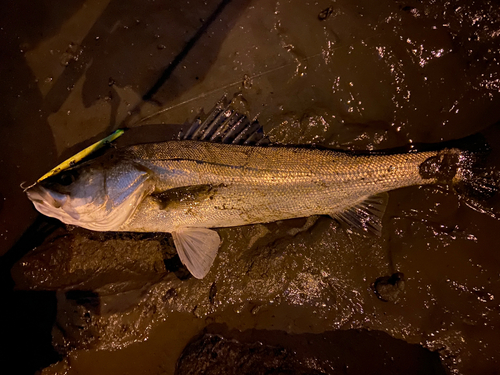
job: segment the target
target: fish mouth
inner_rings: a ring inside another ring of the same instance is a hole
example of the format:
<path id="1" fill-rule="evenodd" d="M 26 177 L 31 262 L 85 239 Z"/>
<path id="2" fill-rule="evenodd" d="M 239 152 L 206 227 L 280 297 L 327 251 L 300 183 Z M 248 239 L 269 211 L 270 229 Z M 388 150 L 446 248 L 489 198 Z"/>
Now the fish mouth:
<path id="1" fill-rule="evenodd" d="M 117 215 L 102 215 L 102 217 L 95 215 L 103 207 L 94 207 L 93 210 L 88 210 L 82 214 L 72 207 L 71 201 L 68 196 L 59 193 L 46 188 L 40 185 L 36 185 L 26 190 L 27 196 L 32 202 L 36 210 L 42 214 L 59 220 L 63 223 L 83 227 L 91 230 L 106 231 L 118 228 L 121 223 L 127 219 L 129 212 L 125 210 L 130 207 L 128 199 L 123 206 L 124 210 L 115 210 Z"/>
<path id="2" fill-rule="evenodd" d="M 53 205 L 51 204 L 56 202 L 55 201 L 49 193 L 42 187 L 38 185 L 36 185 L 31 187 L 25 192 L 30 200 L 34 203 L 42 205 L 46 204 Z"/>
<path id="3" fill-rule="evenodd" d="M 58 219 L 62 221 L 64 217 L 68 216 L 76 220 L 79 218 L 74 216 L 77 213 L 68 212 L 62 207 L 65 197 L 63 197 L 59 200 L 54 198 L 52 194 L 48 190 L 38 184 L 29 188 L 26 192 L 27 196 L 33 203 L 36 209 L 41 213 L 47 216 L 53 217 Z"/>

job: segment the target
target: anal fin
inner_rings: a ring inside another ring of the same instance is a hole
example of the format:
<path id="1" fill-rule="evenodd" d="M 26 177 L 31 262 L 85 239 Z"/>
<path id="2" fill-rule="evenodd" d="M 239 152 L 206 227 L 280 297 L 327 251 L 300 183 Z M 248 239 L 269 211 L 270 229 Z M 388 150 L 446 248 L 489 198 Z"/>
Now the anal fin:
<path id="1" fill-rule="evenodd" d="M 174 243 L 181 261 L 188 269 L 195 278 L 202 279 L 209 271 L 217 254 L 220 243 L 220 237 L 216 231 L 205 228 L 182 228 L 172 232 Z"/>
<path id="2" fill-rule="evenodd" d="M 360 202 L 347 210 L 340 213 L 329 215 L 335 218 L 343 221 L 352 226 L 377 235 L 377 236 L 381 236 L 382 226 L 382 219 L 386 209 L 388 200 L 388 193 L 384 192 L 376 195 L 370 196 Z"/>

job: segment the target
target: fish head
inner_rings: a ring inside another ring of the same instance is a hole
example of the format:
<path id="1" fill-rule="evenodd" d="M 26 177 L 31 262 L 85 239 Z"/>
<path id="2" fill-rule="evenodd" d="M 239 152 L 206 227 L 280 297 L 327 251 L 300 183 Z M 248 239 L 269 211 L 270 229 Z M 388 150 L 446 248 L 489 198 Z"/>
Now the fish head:
<path id="1" fill-rule="evenodd" d="M 131 216 L 137 206 L 147 193 L 151 191 L 151 184 L 147 184 L 151 172 L 131 161 L 123 160 L 112 160 L 108 158 L 104 160 L 96 160 L 64 170 L 55 175 L 38 182 L 26 191 L 28 197 L 40 213 L 57 219 L 67 224 L 75 225 L 93 230 L 104 231 L 118 230 L 121 225 Z"/>

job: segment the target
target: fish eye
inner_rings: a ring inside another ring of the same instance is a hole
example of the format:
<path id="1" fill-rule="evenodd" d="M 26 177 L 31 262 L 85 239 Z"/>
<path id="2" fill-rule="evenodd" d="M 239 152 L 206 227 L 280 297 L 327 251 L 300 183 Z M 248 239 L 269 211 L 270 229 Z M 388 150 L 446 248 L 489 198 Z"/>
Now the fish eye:
<path id="1" fill-rule="evenodd" d="M 64 186 L 68 186 L 72 184 L 76 180 L 77 176 L 77 172 L 73 170 L 74 171 L 64 171 L 57 175 L 56 178 L 56 182 L 61 185 Z"/>

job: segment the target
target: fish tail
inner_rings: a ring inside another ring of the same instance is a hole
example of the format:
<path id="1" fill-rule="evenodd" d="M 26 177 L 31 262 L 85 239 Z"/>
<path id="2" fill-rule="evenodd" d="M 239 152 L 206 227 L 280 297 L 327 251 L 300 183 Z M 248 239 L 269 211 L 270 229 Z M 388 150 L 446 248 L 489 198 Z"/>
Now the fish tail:
<path id="1" fill-rule="evenodd" d="M 488 214 L 493 217 L 500 219 L 500 215 L 493 212 L 493 210 L 487 207 L 487 201 L 498 193 L 500 189 L 500 171 L 493 166 L 488 165 L 488 159 L 491 149 L 481 136 L 471 136 L 463 140 L 455 141 L 451 144 L 449 144 L 450 148 L 445 148 L 423 162 L 420 166 L 420 176 L 426 179 L 432 179 L 439 184 L 445 184 L 451 187 L 457 194 L 461 202 L 477 211 Z"/>
<path id="2" fill-rule="evenodd" d="M 492 166 L 487 165 L 487 154 L 483 152 L 462 151 L 460 156 L 459 167 L 455 178 L 452 185 L 457 194 L 461 202 L 476 211 L 487 215 L 500 221 L 500 213 L 496 212 L 492 206 L 491 198 L 495 196 L 500 189 L 500 172 Z"/>
<path id="3" fill-rule="evenodd" d="M 490 216 L 499 216 L 486 207 L 486 201 L 496 195 L 500 189 L 500 172 L 495 168 L 487 164 L 487 157 L 490 152 L 484 151 L 460 151 L 458 167 L 452 186 L 463 203 L 474 209 L 481 212 L 490 214 Z"/>

